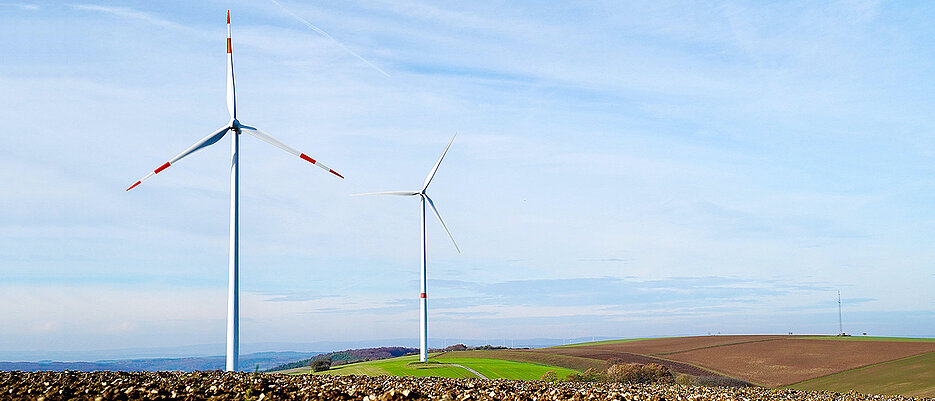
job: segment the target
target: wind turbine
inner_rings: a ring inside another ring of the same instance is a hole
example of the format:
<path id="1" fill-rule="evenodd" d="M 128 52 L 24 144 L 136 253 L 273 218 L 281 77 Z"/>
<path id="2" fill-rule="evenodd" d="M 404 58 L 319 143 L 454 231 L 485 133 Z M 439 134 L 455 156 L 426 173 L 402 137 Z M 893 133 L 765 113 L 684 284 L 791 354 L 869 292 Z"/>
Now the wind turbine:
<path id="1" fill-rule="evenodd" d="M 427 202 L 433 213 L 441 225 L 445 230 L 460 255 L 461 252 L 453 237 L 445 224 L 433 202 L 426 192 L 427 188 L 432 180 L 456 135 L 451 138 L 451 139 L 436 163 L 425 179 L 422 189 L 418 191 L 395 191 L 355 194 L 354 196 L 389 195 L 392 196 L 419 196 L 422 204 L 421 223 L 421 269 L 420 314 L 420 361 L 424 363 L 427 359 L 427 292 L 426 255 L 425 206 Z"/>
<path id="2" fill-rule="evenodd" d="M 237 113 L 231 41 L 230 11 L 227 15 L 227 78 L 226 82 L 227 106 L 231 119 L 226 124 L 165 163 L 129 187 L 126 191 L 132 189 L 151 177 L 163 171 L 193 153 L 216 143 L 228 133 L 233 132 L 232 138 L 230 174 L 230 227 L 228 307 L 226 361 L 226 371 L 234 371 L 238 370 L 239 348 L 239 135 L 245 132 L 315 165 L 343 179 L 342 175 L 307 155 L 285 144 L 254 127 L 242 124 L 237 118 Z"/>

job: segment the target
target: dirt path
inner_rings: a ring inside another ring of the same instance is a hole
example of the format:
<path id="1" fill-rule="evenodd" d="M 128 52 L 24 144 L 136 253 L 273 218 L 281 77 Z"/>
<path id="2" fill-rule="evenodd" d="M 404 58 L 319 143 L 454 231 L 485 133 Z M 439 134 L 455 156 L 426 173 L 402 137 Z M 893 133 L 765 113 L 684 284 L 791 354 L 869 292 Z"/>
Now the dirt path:
<path id="1" fill-rule="evenodd" d="M 487 377 L 473 369 L 462 365 L 456 364 L 446 364 L 442 366 L 450 366 L 459 367 L 464 369 L 474 374 L 478 377 L 482 379 L 488 379 Z"/>

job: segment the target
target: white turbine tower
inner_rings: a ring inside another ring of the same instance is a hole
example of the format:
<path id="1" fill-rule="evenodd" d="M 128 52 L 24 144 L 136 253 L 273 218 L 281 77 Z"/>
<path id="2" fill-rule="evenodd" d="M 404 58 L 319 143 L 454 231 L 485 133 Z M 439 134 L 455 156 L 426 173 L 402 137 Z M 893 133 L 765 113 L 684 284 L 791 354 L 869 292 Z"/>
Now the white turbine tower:
<path id="1" fill-rule="evenodd" d="M 238 370 L 239 348 L 239 201 L 239 134 L 247 133 L 303 159 L 341 178 L 345 177 L 316 160 L 281 142 L 256 128 L 242 124 L 237 120 L 237 116 L 230 29 L 230 11 L 227 13 L 227 78 L 226 82 L 227 106 L 231 118 L 229 122 L 211 134 L 202 139 L 129 187 L 127 191 L 141 184 L 141 182 L 159 173 L 195 152 L 216 143 L 228 133 L 233 132 L 232 138 L 230 176 L 230 234 L 229 257 L 229 278 L 226 365 L 226 371 L 234 371 Z"/>
<path id="2" fill-rule="evenodd" d="M 420 281 L 421 285 L 420 298 L 420 361 L 424 363 L 427 359 L 427 291 L 426 256 L 425 205 L 428 204 L 441 225 L 445 230 L 459 254 L 462 253 L 436 208 L 433 202 L 426 192 L 427 188 L 432 180 L 456 135 L 451 138 L 451 139 L 436 163 L 425 179 L 422 189 L 419 191 L 396 191 L 356 194 L 353 196 L 387 195 L 400 196 L 420 196 L 422 205 L 421 222 L 421 277 Z"/>

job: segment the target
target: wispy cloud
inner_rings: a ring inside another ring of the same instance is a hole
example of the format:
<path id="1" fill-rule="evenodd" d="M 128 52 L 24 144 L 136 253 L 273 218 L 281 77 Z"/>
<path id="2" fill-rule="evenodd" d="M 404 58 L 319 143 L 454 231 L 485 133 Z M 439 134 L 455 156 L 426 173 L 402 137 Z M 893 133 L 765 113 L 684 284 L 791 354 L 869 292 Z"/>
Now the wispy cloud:
<path id="1" fill-rule="evenodd" d="M 155 15 L 130 8 L 88 4 L 68 4 L 71 8 L 79 10 L 89 11 L 107 14 L 115 17 L 138 21 L 165 28 L 172 29 L 177 29 L 190 30 L 190 27 L 183 25 Z"/>
<path id="2" fill-rule="evenodd" d="M 0 7 L 8 7 L 17 8 L 24 11 L 38 11 L 40 8 L 40 6 L 36 4 L 22 3 L 0 3 Z"/>
<path id="3" fill-rule="evenodd" d="M 379 72 L 387 77 L 391 77 L 388 73 L 346 46 L 328 33 L 314 25 L 285 6 L 277 0 L 270 0 L 279 7 L 294 18 L 310 29 L 321 35 L 348 53 L 364 63 L 371 68 Z"/>

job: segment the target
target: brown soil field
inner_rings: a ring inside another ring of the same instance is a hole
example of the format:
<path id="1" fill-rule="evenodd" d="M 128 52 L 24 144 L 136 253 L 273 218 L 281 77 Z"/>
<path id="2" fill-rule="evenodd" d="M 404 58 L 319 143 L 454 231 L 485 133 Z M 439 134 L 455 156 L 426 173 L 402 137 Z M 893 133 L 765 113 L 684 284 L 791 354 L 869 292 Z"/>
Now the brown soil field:
<path id="1" fill-rule="evenodd" d="M 891 401 L 913 400 L 907 397 L 811 392 L 786 389 L 736 388 L 669 385 L 632 385 L 616 383 L 586 383 L 438 378 L 292 375 L 272 374 L 228 373 L 215 371 L 211 372 L 0 372 L 0 400 L 19 400 L 24 399 L 41 401 L 76 400 L 254 400 L 356 400 L 379 401 L 416 400 L 505 400 L 510 401 L 595 400 L 668 401 L 674 400 L 705 401 L 743 400 L 748 401 Z"/>
<path id="2" fill-rule="evenodd" d="M 904 357 L 935 351 L 935 343 L 914 342 L 866 341 L 837 341 L 798 339 L 792 337 L 767 341 L 749 342 L 726 346 L 698 349 L 666 355 L 666 358 L 702 366 L 741 379 L 757 384 L 772 387 L 786 385 L 847 370 Z"/>
<path id="3" fill-rule="evenodd" d="M 575 347 L 573 348 L 551 349 L 536 351 L 543 353 L 550 353 L 604 361 L 616 359 L 626 363 L 637 363 L 641 364 L 656 363 L 666 366 L 675 373 L 682 373 L 697 376 L 704 376 L 717 375 L 717 373 L 695 366 L 682 362 L 674 361 L 650 356 L 618 351 L 605 350 L 588 347 Z M 600 368 L 602 369 L 606 367 L 605 361 Z"/>
<path id="4" fill-rule="evenodd" d="M 719 335 L 715 336 L 701 336 L 651 339 L 589 346 L 561 347 L 550 348 L 549 350 L 596 349 L 610 351 L 626 352 L 645 355 L 661 355 L 708 347 L 723 346 L 732 344 L 788 338 L 790 336 L 760 335 Z"/>

